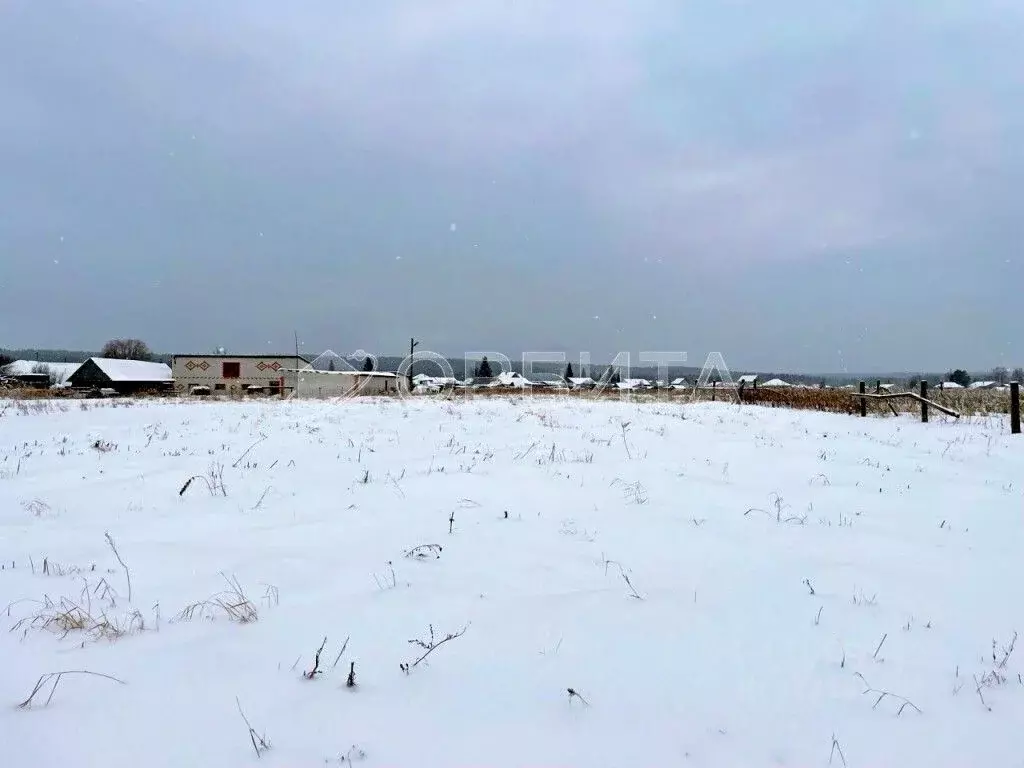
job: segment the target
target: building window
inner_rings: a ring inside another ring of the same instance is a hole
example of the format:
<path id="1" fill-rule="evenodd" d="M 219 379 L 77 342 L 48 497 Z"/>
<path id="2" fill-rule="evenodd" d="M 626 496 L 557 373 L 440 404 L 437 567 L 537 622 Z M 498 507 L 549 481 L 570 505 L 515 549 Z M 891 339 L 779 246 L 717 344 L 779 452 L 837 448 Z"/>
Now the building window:
<path id="1" fill-rule="evenodd" d="M 217 383 L 213 388 L 217 391 L 224 391 L 226 387 L 225 388 L 225 384 L 221 383 Z"/>
<path id="2" fill-rule="evenodd" d="M 240 362 L 224 362 L 222 365 L 222 378 L 229 379 L 235 379 L 240 378 Z"/>

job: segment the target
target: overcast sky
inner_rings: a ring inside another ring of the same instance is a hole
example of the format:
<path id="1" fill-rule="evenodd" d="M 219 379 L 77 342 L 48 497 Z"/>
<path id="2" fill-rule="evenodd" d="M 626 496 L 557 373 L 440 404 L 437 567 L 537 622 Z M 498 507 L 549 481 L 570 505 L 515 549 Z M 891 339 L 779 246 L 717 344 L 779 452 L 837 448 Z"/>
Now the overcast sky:
<path id="1" fill-rule="evenodd" d="M 715 350 L 734 368 L 820 372 L 918 370 L 1024 365 L 1020 323 L 1024 273 L 1024 4 L 1016 0 L 405 0 L 244 0 L 1 0 L 0 5 L 0 345 L 97 349 L 111 336 L 139 336 L 160 352 L 291 350 L 296 329 L 306 351 L 401 353 L 414 333 L 426 349 L 457 356 L 465 352 L 588 351 L 597 359 L 622 351 L 679 350 L 698 365 Z"/>

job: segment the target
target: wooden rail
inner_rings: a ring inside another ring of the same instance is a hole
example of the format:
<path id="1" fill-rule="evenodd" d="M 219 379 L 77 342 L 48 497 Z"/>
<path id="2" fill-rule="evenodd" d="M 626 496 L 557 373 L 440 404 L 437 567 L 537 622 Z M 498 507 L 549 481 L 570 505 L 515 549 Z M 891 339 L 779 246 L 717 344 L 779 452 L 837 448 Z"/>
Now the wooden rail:
<path id="1" fill-rule="evenodd" d="M 927 420 L 927 406 L 930 406 L 941 412 L 959 419 L 961 415 L 959 412 L 941 405 L 934 401 L 912 392 L 869 394 L 862 391 L 849 394 L 852 396 L 860 398 L 870 398 L 884 400 L 902 398 L 908 398 L 922 403 L 923 420 Z"/>

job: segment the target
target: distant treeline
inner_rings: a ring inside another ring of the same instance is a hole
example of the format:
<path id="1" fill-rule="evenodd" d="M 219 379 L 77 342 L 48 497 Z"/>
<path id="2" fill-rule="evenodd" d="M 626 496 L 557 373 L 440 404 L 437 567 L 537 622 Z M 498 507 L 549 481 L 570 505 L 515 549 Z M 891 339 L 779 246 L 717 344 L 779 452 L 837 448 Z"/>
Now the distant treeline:
<path id="1" fill-rule="evenodd" d="M 80 363 L 92 357 L 99 356 L 99 352 L 94 352 L 78 350 L 42 349 L 8 349 L 0 348 L 0 357 L 6 357 L 16 360 L 30 360 L 53 363 Z M 170 364 L 172 356 L 164 354 L 153 354 L 152 359 L 155 361 Z"/>

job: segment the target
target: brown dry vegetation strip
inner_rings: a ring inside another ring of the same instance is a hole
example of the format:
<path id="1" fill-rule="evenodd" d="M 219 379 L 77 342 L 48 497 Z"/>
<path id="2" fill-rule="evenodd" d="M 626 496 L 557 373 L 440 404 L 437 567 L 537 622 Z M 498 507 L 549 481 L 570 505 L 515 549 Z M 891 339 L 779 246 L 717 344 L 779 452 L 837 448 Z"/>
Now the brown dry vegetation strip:
<path id="1" fill-rule="evenodd" d="M 439 399 L 488 399 L 524 396 L 542 399 L 570 398 L 583 401 L 629 399 L 635 402 L 663 402 L 667 403 L 708 402 L 714 399 L 720 402 L 735 402 L 735 391 L 723 385 L 717 389 L 649 390 L 621 390 L 609 388 L 602 391 L 578 390 L 497 388 L 476 390 L 458 389 L 420 397 Z M 835 388 L 827 389 L 791 387 L 769 388 L 747 388 L 743 392 L 743 403 L 772 407 L 831 412 L 855 415 L 860 411 L 856 390 Z M 1009 391 L 987 390 L 944 390 L 929 388 L 928 399 L 966 415 L 1009 414 Z M 19 390 L 0 390 L 0 399 L 17 400 L 82 400 L 82 395 L 57 391 L 23 389 Z M 920 404 L 911 400 L 892 399 L 884 401 L 868 398 L 867 414 L 890 415 L 890 404 L 900 413 L 920 413 Z M 221 402 L 225 400 L 240 400 L 262 402 L 277 402 L 277 397 L 237 395 L 188 398 L 190 402 Z M 128 400 L 175 398 L 175 394 L 161 393 L 151 394 L 139 393 Z M 396 398 L 394 393 L 375 396 Z M 874 387 L 868 386 L 868 393 L 874 393 Z"/>

